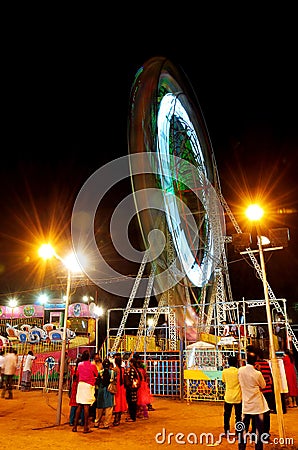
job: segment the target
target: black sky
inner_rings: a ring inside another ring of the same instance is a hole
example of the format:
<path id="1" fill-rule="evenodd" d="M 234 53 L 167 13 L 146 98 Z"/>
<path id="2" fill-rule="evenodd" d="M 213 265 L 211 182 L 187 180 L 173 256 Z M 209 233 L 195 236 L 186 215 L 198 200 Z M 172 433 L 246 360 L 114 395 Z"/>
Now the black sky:
<path id="1" fill-rule="evenodd" d="M 69 220 L 74 199 L 85 181 L 98 167 L 128 152 L 126 135 L 130 91 L 136 72 L 147 59 L 156 56 L 166 56 L 184 71 L 195 91 L 207 124 L 219 172 L 223 195 L 240 223 L 242 200 L 249 194 L 253 198 L 260 189 L 270 205 L 272 227 L 289 227 L 291 240 L 287 249 L 268 257 L 268 280 L 278 298 L 287 298 L 292 305 L 297 299 L 297 213 L 279 215 L 275 212 L 281 208 L 297 211 L 297 151 L 298 139 L 297 116 L 297 50 L 291 26 L 280 29 L 254 23 L 246 27 L 231 28 L 232 19 L 226 28 L 223 24 L 212 37 L 208 27 L 190 37 L 183 34 L 178 38 L 145 39 L 138 24 L 136 32 L 114 40 L 94 29 L 84 35 L 79 28 L 71 33 L 42 33 L 40 25 L 35 33 L 31 30 L 12 40 L 5 51 L 3 69 L 1 192 L 0 254 L 1 259 L 0 290 L 2 294 L 29 289 L 35 284 L 22 265 L 26 260 L 31 268 L 33 247 L 28 244 L 37 231 L 46 235 L 55 221 L 59 223 L 61 241 L 67 241 Z M 262 298 L 262 286 L 249 264 L 241 259 L 230 250 L 230 265 L 235 298 Z M 234 228 L 228 223 L 228 233 Z"/>

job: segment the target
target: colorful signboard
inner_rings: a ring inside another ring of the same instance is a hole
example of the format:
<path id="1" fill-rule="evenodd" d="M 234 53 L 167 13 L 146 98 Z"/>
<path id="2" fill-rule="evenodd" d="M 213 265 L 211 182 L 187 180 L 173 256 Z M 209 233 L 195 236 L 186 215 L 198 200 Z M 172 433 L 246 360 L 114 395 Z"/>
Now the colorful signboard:
<path id="1" fill-rule="evenodd" d="M 14 319 L 25 318 L 25 319 L 37 317 L 39 318 L 43 318 L 44 316 L 44 307 L 41 305 L 23 305 L 21 306 L 17 306 L 13 308 L 8 306 L 0 306 L 0 319 L 10 319 L 8 320 Z"/>
<path id="2" fill-rule="evenodd" d="M 90 317 L 89 305 L 85 303 L 74 303 L 69 306 L 68 313 L 68 317 Z"/>

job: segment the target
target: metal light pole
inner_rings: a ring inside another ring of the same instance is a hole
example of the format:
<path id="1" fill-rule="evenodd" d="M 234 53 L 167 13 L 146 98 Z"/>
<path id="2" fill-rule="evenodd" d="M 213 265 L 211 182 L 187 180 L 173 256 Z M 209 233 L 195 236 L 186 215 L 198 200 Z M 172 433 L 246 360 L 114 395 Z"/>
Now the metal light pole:
<path id="1" fill-rule="evenodd" d="M 271 363 L 273 381 L 276 406 L 279 435 L 285 443 L 285 430 L 283 414 L 281 398 L 281 384 L 279 368 L 278 363 L 276 356 L 274 344 L 273 332 L 271 315 L 270 306 L 270 302 L 268 292 L 268 288 L 265 265 L 263 249 L 262 244 L 262 238 L 257 229 L 258 246 L 260 258 L 260 262 L 262 273 L 262 277 L 264 293 L 268 326 L 269 344 L 269 351 Z"/>
<path id="2" fill-rule="evenodd" d="M 62 402 L 63 396 L 63 386 L 64 370 L 66 351 L 67 331 L 67 327 L 68 311 L 70 294 L 71 284 L 71 271 L 68 267 L 67 278 L 67 285 L 65 302 L 64 321 L 63 331 L 62 338 L 61 355 L 60 362 L 59 385 L 58 390 L 58 401 L 56 419 L 56 425 L 60 425 L 61 421 Z M 60 257 L 57 258 L 60 259 Z"/>
<path id="3" fill-rule="evenodd" d="M 95 332 L 96 340 L 96 353 L 98 353 L 99 345 L 99 317 L 97 316 L 95 320 L 96 322 L 96 334 Z"/>
<path id="4" fill-rule="evenodd" d="M 95 317 L 95 337 L 96 349 L 96 353 L 98 353 L 99 349 L 99 319 L 102 315 L 103 317 L 104 312 L 103 308 L 100 306 L 95 306 L 95 307 L 93 310 L 93 317 Z"/>
<path id="5" fill-rule="evenodd" d="M 56 258 L 61 261 L 64 267 L 67 268 L 67 285 L 65 302 L 64 319 L 64 324 L 62 336 L 62 342 L 60 362 L 59 384 L 58 389 L 58 402 L 56 420 L 56 425 L 60 425 L 61 421 L 62 400 L 63 396 L 63 380 L 65 360 L 66 352 L 67 330 L 68 309 L 70 300 L 71 278 L 71 272 L 80 272 L 81 269 L 78 263 L 74 254 L 72 254 L 66 259 L 61 258 L 55 251 L 51 244 L 44 244 L 38 249 L 39 256 L 46 260 L 54 256 Z"/>

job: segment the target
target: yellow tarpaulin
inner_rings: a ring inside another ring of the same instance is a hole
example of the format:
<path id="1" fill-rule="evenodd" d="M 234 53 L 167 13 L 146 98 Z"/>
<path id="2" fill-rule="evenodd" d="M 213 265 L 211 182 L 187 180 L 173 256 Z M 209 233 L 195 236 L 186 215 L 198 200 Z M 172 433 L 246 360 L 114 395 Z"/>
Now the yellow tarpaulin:
<path id="1" fill-rule="evenodd" d="M 184 371 L 184 377 L 185 379 L 198 380 L 210 380 L 210 379 L 202 370 L 196 369 L 187 369 L 185 370 Z"/>

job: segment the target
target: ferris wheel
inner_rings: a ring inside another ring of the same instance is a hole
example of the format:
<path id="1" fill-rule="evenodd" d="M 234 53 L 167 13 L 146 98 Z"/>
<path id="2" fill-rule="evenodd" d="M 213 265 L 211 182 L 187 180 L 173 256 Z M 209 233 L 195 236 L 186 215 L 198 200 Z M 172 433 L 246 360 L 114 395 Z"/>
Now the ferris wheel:
<path id="1" fill-rule="evenodd" d="M 183 322 L 188 324 L 186 333 L 190 339 L 195 339 L 198 328 L 204 323 L 208 327 L 213 316 L 217 295 L 221 296 L 218 303 L 217 313 L 219 322 L 225 320 L 225 293 L 223 273 L 227 273 L 225 251 L 225 219 L 220 197 L 220 184 L 214 156 L 205 122 L 194 92 L 184 73 L 166 58 L 158 57 L 149 60 L 142 66 L 136 75 L 132 88 L 128 129 L 129 155 L 143 155 L 141 172 L 139 159 L 131 158 L 131 180 L 138 220 L 145 249 L 151 256 L 151 265 L 154 270 L 153 291 L 161 306 L 185 305 L 185 308 L 174 308 L 174 317 L 178 324 Z"/>

